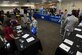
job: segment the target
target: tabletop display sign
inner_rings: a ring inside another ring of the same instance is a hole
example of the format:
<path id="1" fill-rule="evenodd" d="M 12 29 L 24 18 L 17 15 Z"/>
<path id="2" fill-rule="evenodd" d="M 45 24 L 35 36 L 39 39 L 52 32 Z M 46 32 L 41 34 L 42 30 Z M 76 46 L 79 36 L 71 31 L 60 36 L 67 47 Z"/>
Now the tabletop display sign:
<path id="1" fill-rule="evenodd" d="M 59 47 L 66 51 L 67 53 L 70 49 L 70 47 L 62 43 Z"/>
<path id="2" fill-rule="evenodd" d="M 72 46 L 74 42 L 70 40 L 66 39 L 65 38 L 64 42 Z"/>
<path id="3" fill-rule="evenodd" d="M 22 36 L 22 38 L 26 38 L 30 35 L 28 34 L 26 34 Z"/>
<path id="4" fill-rule="evenodd" d="M 77 37 L 82 38 L 82 35 L 78 34 L 76 34 Z"/>
<path id="5" fill-rule="evenodd" d="M 25 40 L 28 42 L 28 43 L 34 41 L 35 40 L 34 37 L 31 37 Z"/>
<path id="6" fill-rule="evenodd" d="M 82 55 L 82 53 L 78 51 L 77 51 L 76 55 Z"/>
<path id="7" fill-rule="evenodd" d="M 78 28 L 76 28 L 73 30 L 80 31 L 82 30 Z"/>

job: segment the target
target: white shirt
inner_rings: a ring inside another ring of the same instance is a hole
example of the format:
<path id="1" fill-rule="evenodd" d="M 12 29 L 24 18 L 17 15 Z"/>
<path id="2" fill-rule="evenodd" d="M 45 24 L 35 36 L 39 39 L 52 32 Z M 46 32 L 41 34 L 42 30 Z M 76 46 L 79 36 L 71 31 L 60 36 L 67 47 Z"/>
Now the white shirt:
<path id="1" fill-rule="evenodd" d="M 33 20 L 30 26 L 32 26 L 36 28 L 37 28 L 37 20 Z"/>
<path id="2" fill-rule="evenodd" d="M 73 15 L 68 17 L 67 17 L 65 21 L 65 26 L 66 24 L 65 29 L 66 30 L 72 32 L 77 25 L 78 25 L 78 20 L 79 22 L 78 18 Z"/>

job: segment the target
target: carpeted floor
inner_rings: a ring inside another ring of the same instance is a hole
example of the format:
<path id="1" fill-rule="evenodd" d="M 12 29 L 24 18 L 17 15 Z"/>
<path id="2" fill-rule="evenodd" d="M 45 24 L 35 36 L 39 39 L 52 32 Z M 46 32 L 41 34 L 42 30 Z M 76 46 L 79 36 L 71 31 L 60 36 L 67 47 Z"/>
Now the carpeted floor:
<path id="1" fill-rule="evenodd" d="M 50 22 L 41 20 L 38 20 L 38 37 L 41 41 L 42 46 L 43 48 L 43 52 L 40 52 L 42 53 L 38 55 L 54 55 L 56 50 L 56 49 L 61 42 L 61 38 L 62 39 L 59 34 L 60 32 L 60 25 L 55 23 Z"/>

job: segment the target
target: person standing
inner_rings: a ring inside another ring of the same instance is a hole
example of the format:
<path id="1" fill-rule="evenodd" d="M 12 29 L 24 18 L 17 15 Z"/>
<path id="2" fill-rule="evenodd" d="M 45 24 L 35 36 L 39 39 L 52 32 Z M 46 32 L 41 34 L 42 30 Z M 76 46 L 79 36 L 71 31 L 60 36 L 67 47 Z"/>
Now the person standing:
<path id="1" fill-rule="evenodd" d="M 4 11 L 2 11 L 4 10 L 0 11 L 0 20 L 3 24 L 4 20 Z"/>
<path id="2" fill-rule="evenodd" d="M 4 34 L 2 30 L 3 30 L 3 25 L 1 21 L 0 22 L 0 40 L 3 41 L 4 37 L 3 39 L 3 34 Z"/>
<path id="3" fill-rule="evenodd" d="M 22 22 L 22 26 L 25 28 L 27 28 L 30 32 L 30 24 L 31 20 L 30 19 L 27 15 L 28 14 L 24 14 L 23 18 L 22 16 L 21 18 Z"/>
<path id="4" fill-rule="evenodd" d="M 37 24 L 38 24 L 37 20 L 33 17 L 32 16 L 32 21 L 30 25 L 31 31 L 34 36 L 36 36 L 37 32 Z"/>
<path id="5" fill-rule="evenodd" d="M 75 11 L 73 12 L 72 10 L 72 15 L 66 18 L 64 24 L 64 30 L 65 28 L 63 39 L 68 36 L 69 36 L 72 31 L 73 33 L 74 28 L 77 27 L 79 21 L 77 17 L 77 13 L 76 15 Z"/>
<path id="6" fill-rule="evenodd" d="M 79 16 L 79 24 L 82 20 L 82 11 L 81 9 Z"/>
<path id="7" fill-rule="evenodd" d="M 64 35 L 64 27 L 63 29 L 65 19 L 67 18 L 67 9 L 65 9 L 64 14 L 61 15 L 61 25 L 60 34 L 63 35 Z"/>

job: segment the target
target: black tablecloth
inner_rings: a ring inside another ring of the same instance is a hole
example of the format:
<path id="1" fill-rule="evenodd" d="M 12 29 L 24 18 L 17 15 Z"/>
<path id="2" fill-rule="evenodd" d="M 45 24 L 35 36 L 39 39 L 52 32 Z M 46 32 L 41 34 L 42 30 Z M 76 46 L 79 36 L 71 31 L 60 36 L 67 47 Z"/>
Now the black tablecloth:
<path id="1" fill-rule="evenodd" d="M 15 37 L 19 37 L 18 39 L 15 39 L 15 41 L 17 48 L 17 52 L 21 53 L 19 54 L 22 55 L 32 55 L 36 54 L 40 49 L 42 51 L 43 50 L 41 44 L 40 40 L 36 37 L 35 37 L 26 29 L 20 29 L 23 31 L 21 33 L 17 33 L 19 34 L 21 35 L 19 36 L 16 35 L 18 34 L 16 33 L 15 32 Z M 5 46 L 3 47 L 4 48 L 0 48 L 0 52 L 2 51 L 4 52 L 2 52 L 3 54 L 0 53 L 1 54 L 0 55 L 6 54 L 4 55 L 7 55 L 8 50 L 10 50 L 11 53 L 11 49 L 5 48 L 6 44 L 7 46 L 7 43 L 4 44 L 4 42 L 1 46 L 1 43 L 0 46 L 2 47 L 3 44 Z M 34 40 L 28 43 L 26 40 L 27 39 L 31 37 L 32 37 L 36 40 Z M 24 36 L 25 34 L 29 34 L 30 35 L 26 38 L 22 38 L 23 34 Z M 18 40 L 20 40 L 20 39 L 24 41 L 24 43 L 21 43 L 22 42 Z M 21 48 L 21 44 L 23 45 L 23 48 Z M 18 31 L 15 29 L 14 29 L 14 30 Z M 4 49 L 6 50 L 2 50 L 3 49 Z"/>
<path id="2" fill-rule="evenodd" d="M 8 42 L 4 42 L 0 43 L 0 55 L 9 55 L 7 54 L 12 52 L 11 46 L 8 46 L 6 45 L 10 43 Z"/>
<path id="3" fill-rule="evenodd" d="M 67 52 L 61 48 L 59 46 L 56 50 L 55 55 L 76 55 L 77 51 L 82 52 L 82 38 L 76 37 L 76 34 L 78 34 L 82 35 L 82 31 L 80 31 L 74 30 L 70 35 L 70 36 L 64 38 L 70 40 L 74 42 L 72 46 L 68 44 L 63 41 L 62 43 L 63 43 L 68 46 L 72 48 Z M 82 28 L 78 27 L 76 28 L 78 28 L 82 30 Z"/>
<path id="4" fill-rule="evenodd" d="M 4 51 L 3 47 L 4 49 L 4 44 L 0 39 L 0 55 L 3 55 L 3 49 Z"/>
<path id="5" fill-rule="evenodd" d="M 42 47 L 39 39 L 35 38 L 35 40 L 29 43 L 27 43 L 26 40 L 22 39 L 25 41 L 23 44 L 23 48 L 21 48 L 21 44 L 18 38 L 16 41 L 15 39 L 16 43 L 16 44 L 19 52 L 20 50 L 21 54 L 29 54 L 37 52 L 39 50 L 43 51 L 42 50 Z"/>
<path id="6" fill-rule="evenodd" d="M 18 51 L 21 51 L 19 52 L 23 55 L 26 54 L 30 54 L 30 55 L 35 53 L 39 51 L 37 50 L 41 50 L 42 52 L 42 48 L 40 40 L 36 37 L 35 37 L 26 29 L 22 29 L 22 32 L 20 36 L 19 35 L 20 38 L 15 40 Z M 31 42 L 30 41 L 29 43 L 25 40 L 31 37 L 33 37 L 35 40 Z M 29 34 L 30 35 L 26 38 L 22 38 L 23 34 L 24 36 L 25 34 Z M 20 39 L 24 41 L 24 43 L 22 43 L 19 41 Z M 23 45 L 23 48 L 21 48 L 21 45 Z"/>

